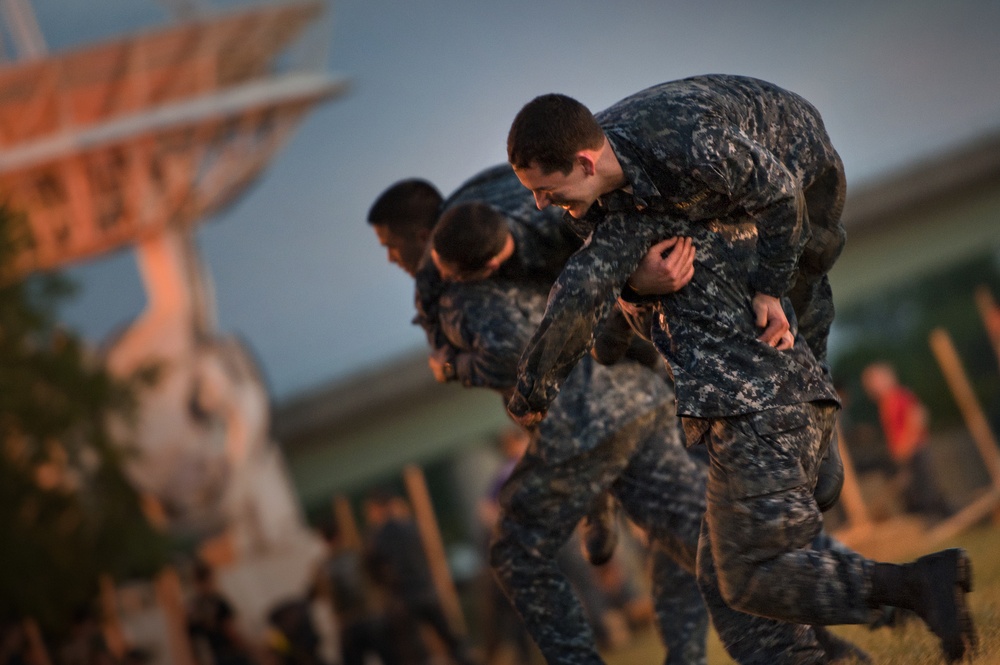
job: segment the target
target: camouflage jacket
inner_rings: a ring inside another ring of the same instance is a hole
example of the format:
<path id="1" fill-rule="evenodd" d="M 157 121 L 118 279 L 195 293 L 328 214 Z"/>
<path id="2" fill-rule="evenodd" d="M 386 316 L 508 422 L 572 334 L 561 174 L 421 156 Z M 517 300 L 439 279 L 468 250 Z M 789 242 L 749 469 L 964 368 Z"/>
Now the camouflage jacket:
<path id="1" fill-rule="evenodd" d="M 491 388 L 508 397 L 516 381 L 518 360 L 525 345 L 545 312 L 549 284 L 544 281 L 529 282 L 490 278 L 485 280 L 449 284 L 438 305 L 441 331 L 456 350 L 455 367 L 457 377 L 464 385 Z M 665 409 L 673 414 L 674 396 L 667 378 L 637 361 L 626 358 L 610 366 L 603 365 L 587 355 L 575 366 L 566 379 L 563 390 L 539 430 L 540 440 L 545 447 L 546 459 L 553 460 L 571 456 L 592 448 L 630 423 L 654 410 Z"/>
<path id="2" fill-rule="evenodd" d="M 697 249 L 693 280 L 677 293 L 654 298 L 652 339 L 672 367 L 680 416 L 722 417 L 817 399 L 836 399 L 834 390 L 805 344 L 798 342 L 791 351 L 779 351 L 759 342 L 750 301 L 756 292 L 784 295 L 794 278 L 797 259 L 806 240 L 803 223 L 802 180 L 814 172 L 829 144 L 815 110 L 801 98 L 754 79 L 712 75 L 663 84 L 634 95 L 598 115 L 633 191 L 618 190 L 601 198 L 580 222 L 591 232 L 583 248 L 570 259 L 552 290 L 547 312 L 520 360 L 518 385 L 508 407 L 514 416 L 545 411 L 558 392 L 560 384 L 591 345 L 596 327 L 609 315 L 627 279 L 652 243 L 670 236 L 691 236 Z"/>
<path id="3" fill-rule="evenodd" d="M 581 238 L 562 222 L 561 211 L 550 209 L 539 211 L 530 192 L 523 187 L 508 164 L 503 164 L 485 170 L 462 184 L 443 204 L 442 211 L 456 205 L 475 201 L 489 204 L 505 215 L 515 242 L 515 253 L 501 268 L 498 277 L 514 280 L 540 280 L 550 285 L 559 274 L 565 262 L 581 245 Z M 423 328 L 433 351 L 451 357 L 447 340 L 442 336 L 438 323 L 437 304 L 446 287 L 428 254 L 424 259 L 416 276 L 415 302 L 417 313 L 414 322 Z"/>
<path id="4" fill-rule="evenodd" d="M 633 192 L 635 206 L 641 210 L 648 206 L 677 218 L 692 221 L 751 217 L 758 226 L 760 263 L 751 278 L 755 291 L 779 297 L 787 292 L 793 282 L 796 264 L 809 232 L 803 223 L 803 189 L 839 159 L 817 110 L 802 97 L 766 82 L 746 77 L 709 75 L 669 82 L 649 88 L 618 103 L 597 115 Z"/>

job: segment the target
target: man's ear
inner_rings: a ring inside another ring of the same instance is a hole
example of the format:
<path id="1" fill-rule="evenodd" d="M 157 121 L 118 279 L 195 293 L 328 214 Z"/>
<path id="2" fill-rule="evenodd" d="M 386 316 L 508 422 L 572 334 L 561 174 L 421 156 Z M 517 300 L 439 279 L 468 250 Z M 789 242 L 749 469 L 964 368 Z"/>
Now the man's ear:
<path id="1" fill-rule="evenodd" d="M 596 174 L 597 152 L 589 149 L 585 149 L 577 152 L 575 156 L 576 161 L 583 167 L 584 174 L 588 176 L 592 176 Z"/>
<path id="2" fill-rule="evenodd" d="M 485 269 L 487 275 L 491 275 L 497 271 L 503 262 L 502 256 L 498 254 L 489 259 L 484 266 L 484 271 Z"/>

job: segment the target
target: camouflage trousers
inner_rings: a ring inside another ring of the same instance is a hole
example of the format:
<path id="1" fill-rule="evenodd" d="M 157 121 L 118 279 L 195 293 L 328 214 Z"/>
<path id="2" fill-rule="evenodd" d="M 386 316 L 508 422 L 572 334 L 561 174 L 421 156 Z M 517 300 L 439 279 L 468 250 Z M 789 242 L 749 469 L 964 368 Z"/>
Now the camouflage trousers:
<path id="1" fill-rule="evenodd" d="M 714 574 L 695 581 L 696 556 L 712 561 L 698 552 L 705 504 L 706 464 L 692 457 L 682 446 L 672 409 L 664 408 L 621 428 L 593 449 L 562 456 L 554 453 L 544 440 L 536 439 L 505 485 L 501 496 L 502 516 L 491 549 L 491 563 L 498 580 L 524 620 L 529 631 L 549 663 L 583 664 L 601 663 L 585 614 L 565 575 L 555 563 L 556 554 L 601 491 L 612 490 L 631 519 L 648 531 L 653 548 L 653 594 L 661 637 L 668 650 L 665 663 L 705 663 L 706 606 L 731 658 L 744 665 L 759 663 L 810 663 L 827 662 L 812 628 L 740 612 L 727 605 L 717 587 Z"/>
<path id="2" fill-rule="evenodd" d="M 711 421 L 704 438 L 710 457 L 706 515 L 699 547 L 698 576 L 702 591 L 717 589 L 725 603 L 735 609 L 788 622 L 821 625 L 868 623 L 874 616 L 867 603 L 871 590 L 872 561 L 822 537 L 822 516 L 812 495 L 819 463 L 833 433 L 837 408 L 834 404 L 810 403 L 773 408 L 766 411 Z M 824 661 L 792 659 L 786 662 L 803 663 Z"/>
<path id="3" fill-rule="evenodd" d="M 671 407 L 648 413 L 608 435 L 600 445 L 570 456 L 548 459 L 546 442 L 536 438 L 506 483 L 501 494 L 501 517 L 491 547 L 491 563 L 498 581 L 514 604 L 548 663 L 575 665 L 603 663 L 580 603 L 554 558 L 599 494 L 611 490 L 631 520 L 647 530 L 656 547 L 653 569 L 653 587 L 661 637 L 668 650 L 666 663 L 704 663 L 707 616 L 694 576 L 695 549 L 704 505 L 704 470 L 693 461 L 681 444 Z"/>

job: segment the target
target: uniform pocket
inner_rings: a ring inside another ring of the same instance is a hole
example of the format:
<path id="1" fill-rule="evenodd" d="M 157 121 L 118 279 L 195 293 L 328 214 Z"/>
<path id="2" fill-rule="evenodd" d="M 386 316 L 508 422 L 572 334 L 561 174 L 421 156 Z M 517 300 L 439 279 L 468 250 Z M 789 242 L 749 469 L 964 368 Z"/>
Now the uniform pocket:
<path id="1" fill-rule="evenodd" d="M 746 426 L 742 429 L 746 438 L 741 455 L 741 471 L 730 483 L 730 488 L 735 497 L 750 497 L 771 494 L 806 485 L 807 477 L 802 463 L 803 451 L 808 450 L 809 440 L 812 431 L 809 414 L 804 405 L 793 405 L 774 408 L 744 416 Z"/>

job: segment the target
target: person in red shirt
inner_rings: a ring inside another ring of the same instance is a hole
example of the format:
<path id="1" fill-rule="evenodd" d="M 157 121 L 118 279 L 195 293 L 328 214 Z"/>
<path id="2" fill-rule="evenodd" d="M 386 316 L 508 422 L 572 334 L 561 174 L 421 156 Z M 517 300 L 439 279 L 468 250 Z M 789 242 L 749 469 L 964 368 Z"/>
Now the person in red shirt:
<path id="1" fill-rule="evenodd" d="M 900 384 L 894 368 L 886 362 L 876 362 L 867 366 L 862 373 L 862 383 L 865 391 L 877 405 L 889 454 L 898 469 L 897 477 L 900 481 L 905 508 L 909 512 L 942 518 L 950 516 L 953 512 L 935 482 L 931 469 L 931 459 L 928 447 L 928 412 L 925 406 L 911 390 Z"/>

